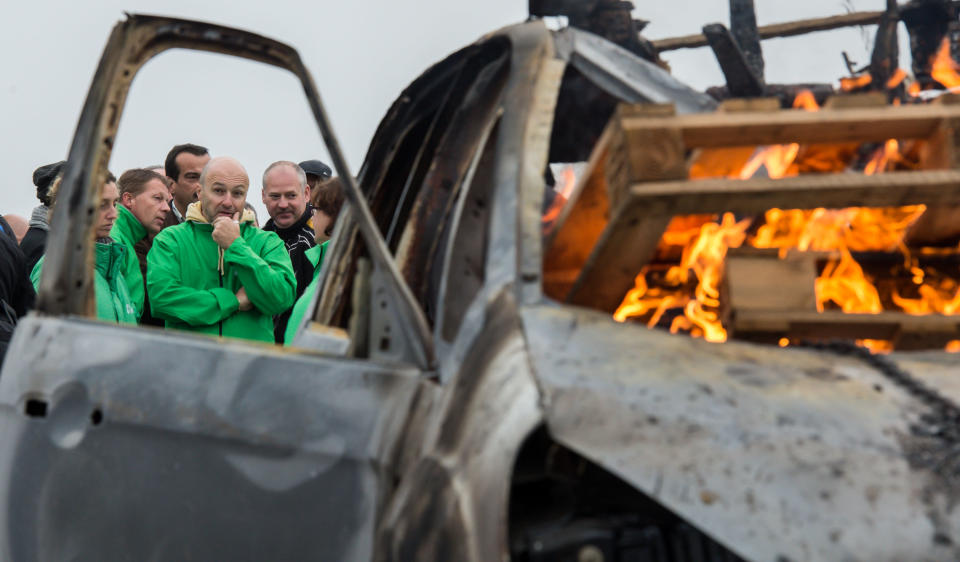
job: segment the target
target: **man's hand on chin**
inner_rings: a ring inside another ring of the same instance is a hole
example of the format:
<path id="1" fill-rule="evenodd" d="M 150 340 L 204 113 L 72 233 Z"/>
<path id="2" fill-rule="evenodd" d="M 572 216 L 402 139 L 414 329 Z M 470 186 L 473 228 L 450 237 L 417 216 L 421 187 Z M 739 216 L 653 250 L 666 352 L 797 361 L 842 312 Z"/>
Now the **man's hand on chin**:
<path id="1" fill-rule="evenodd" d="M 239 305 L 238 309 L 242 311 L 252 310 L 253 306 L 246 293 L 244 288 L 241 287 L 237 292 L 236 295 Z"/>
<path id="2" fill-rule="evenodd" d="M 212 237 L 219 247 L 225 250 L 240 236 L 239 221 L 240 212 L 234 214 L 233 218 L 223 216 L 219 216 L 214 219 Z"/>

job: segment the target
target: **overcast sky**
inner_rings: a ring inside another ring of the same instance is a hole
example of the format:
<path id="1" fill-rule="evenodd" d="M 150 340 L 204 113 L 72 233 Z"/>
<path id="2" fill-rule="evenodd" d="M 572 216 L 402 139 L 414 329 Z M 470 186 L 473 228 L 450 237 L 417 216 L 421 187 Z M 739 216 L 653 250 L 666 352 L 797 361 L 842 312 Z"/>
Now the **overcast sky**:
<path id="1" fill-rule="evenodd" d="M 112 26 L 127 12 L 177 16 L 242 28 L 286 42 L 297 49 L 316 82 L 353 171 L 359 167 L 376 126 L 400 91 L 431 64 L 488 32 L 526 19 L 527 5 L 524 0 L 332 2 L 221 0 L 108 0 L 84 2 L 29 0 L 4 5 L 6 26 L 0 38 L 4 61 L 0 75 L 0 126 L 6 147 L 0 154 L 0 167 L 7 175 L 0 202 L 0 212 L 27 215 L 37 203 L 30 175 L 36 166 L 65 158 L 89 84 Z M 184 141 L 207 145 L 214 155 L 235 155 L 246 165 L 251 177 L 250 198 L 265 221 L 260 200 L 260 175 L 267 164 L 278 159 L 326 158 L 321 140 L 296 80 L 285 72 L 251 62 L 216 55 L 177 50 L 160 55 L 144 66 L 131 88 L 110 166 L 116 175 L 129 168 L 161 163 L 170 146 Z M 857 62 L 868 62 L 872 32 L 855 29 L 763 42 L 767 82 L 834 81 L 846 73 L 840 53 L 845 50 Z M 636 17 L 653 21 L 643 33 L 653 39 L 698 32 L 704 23 L 729 21 L 725 0 L 634 0 Z M 803 2 L 756 0 L 759 24 L 883 8 L 883 0 L 807 0 Z M 665 53 L 676 77 L 700 89 L 722 83 L 722 76 L 708 48 Z"/>

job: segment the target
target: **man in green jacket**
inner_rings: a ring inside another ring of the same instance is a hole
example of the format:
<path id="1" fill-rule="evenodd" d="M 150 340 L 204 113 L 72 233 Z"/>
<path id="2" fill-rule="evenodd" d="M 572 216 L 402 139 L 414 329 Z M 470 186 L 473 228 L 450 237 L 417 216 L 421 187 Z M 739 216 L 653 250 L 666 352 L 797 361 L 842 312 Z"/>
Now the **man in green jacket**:
<path id="1" fill-rule="evenodd" d="M 124 266 L 124 275 L 131 298 L 137 310 L 138 319 L 142 318 L 145 308 L 145 284 L 144 273 L 146 269 L 146 263 L 140 263 L 135 247 L 140 242 L 156 235 L 163 227 L 169 209 L 168 202 L 171 197 L 163 177 L 153 171 L 145 169 L 131 169 L 123 173 L 118 180 L 120 195 L 120 203 L 117 207 L 117 217 L 110 233 L 111 238 L 126 247 L 126 258 Z"/>
<path id="2" fill-rule="evenodd" d="M 199 201 L 188 206 L 184 223 L 164 229 L 156 237 L 147 258 L 147 291 L 154 316 L 165 319 L 167 328 L 185 330 L 207 334 L 274 342 L 273 317 L 293 305 L 296 283 L 289 257 L 281 240 L 275 233 L 262 231 L 252 224 L 253 214 L 244 210 L 249 181 L 246 169 L 236 160 L 228 156 L 211 159 L 201 174 Z"/>

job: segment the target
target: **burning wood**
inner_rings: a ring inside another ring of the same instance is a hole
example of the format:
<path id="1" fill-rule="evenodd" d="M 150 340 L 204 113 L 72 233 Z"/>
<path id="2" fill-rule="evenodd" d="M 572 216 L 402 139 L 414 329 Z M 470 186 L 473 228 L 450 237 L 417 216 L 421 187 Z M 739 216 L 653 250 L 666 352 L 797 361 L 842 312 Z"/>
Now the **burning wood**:
<path id="1" fill-rule="evenodd" d="M 609 310 L 617 321 L 638 321 L 718 342 L 731 336 L 786 344 L 811 337 L 855 339 L 874 349 L 960 346 L 960 234 L 953 219 L 927 228 L 928 218 L 945 213 L 952 217 L 960 201 L 960 106 L 951 97 L 938 103 L 880 107 L 887 95 L 832 98 L 822 111 L 810 93 L 796 96 L 794 110 L 778 111 L 759 101 L 726 105 L 726 111 L 708 115 L 668 116 L 663 109 L 619 111 L 583 175 L 594 202 L 586 215 L 595 226 L 576 251 L 563 216 L 548 242 L 546 292 L 559 299 Z M 931 67 L 938 83 L 949 88 L 960 84 L 956 63 L 949 57 L 949 43 L 945 41 Z M 931 236 L 914 236 L 918 228 L 953 242 L 947 247 L 925 247 Z M 884 81 L 888 90 L 905 86 L 906 73 L 898 69 Z M 575 188 L 568 217 L 576 217 L 579 192 Z M 563 239 L 567 239 L 566 261 L 555 259 Z M 745 250 L 767 253 L 742 257 Z"/>

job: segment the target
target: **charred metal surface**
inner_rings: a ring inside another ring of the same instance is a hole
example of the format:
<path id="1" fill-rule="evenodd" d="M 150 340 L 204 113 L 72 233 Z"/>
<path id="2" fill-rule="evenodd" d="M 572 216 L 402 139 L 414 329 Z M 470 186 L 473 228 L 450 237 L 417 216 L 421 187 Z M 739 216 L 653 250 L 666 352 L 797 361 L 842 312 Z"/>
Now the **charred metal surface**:
<path id="1" fill-rule="evenodd" d="M 960 545 L 943 539 L 960 533 L 960 512 L 955 508 L 956 482 L 943 480 L 931 467 L 917 463 L 917 426 L 929 408 L 863 362 L 832 354 L 731 343 L 713 345 L 638 327 L 618 325 L 602 314 L 572 309 L 539 307 L 522 312 L 535 372 L 543 390 L 548 430 L 560 442 L 617 474 L 745 558 L 757 560 L 889 560 L 912 559 L 951 560 L 960 555 Z M 947 375 L 955 370 L 955 355 L 930 352 L 917 368 L 905 366 L 950 399 L 960 398 L 960 385 Z"/>
<path id="2" fill-rule="evenodd" d="M 754 0 L 730 0 L 730 30 L 745 58 L 752 74 L 762 82 L 764 77 L 764 63 L 756 19 Z"/>
<path id="3" fill-rule="evenodd" d="M 916 0 L 899 7 L 900 16 L 909 32 L 912 61 L 912 70 L 917 81 L 924 87 L 931 85 L 934 81 L 931 75 L 931 62 L 948 30 L 949 24 L 957 19 L 957 5 L 947 0 Z"/>
<path id="4" fill-rule="evenodd" d="M 569 62 L 559 93 L 550 149 L 550 162 L 569 162 L 586 160 L 595 143 L 618 103 L 676 103 L 677 113 L 689 113 L 715 110 L 716 104 L 709 97 L 680 82 L 660 67 L 633 55 L 629 52 L 594 35 L 577 29 L 568 28 L 556 33 L 557 55 Z"/>
<path id="5" fill-rule="evenodd" d="M 877 29 L 869 70 L 872 79 L 871 84 L 871 89 L 882 90 L 886 89 L 887 83 L 899 66 L 899 47 L 897 33 L 899 18 L 897 0 L 887 0 L 887 5 Z"/>
<path id="6" fill-rule="evenodd" d="M 517 321 L 516 305 L 508 292 L 489 300 L 484 314 L 485 328 L 480 336 L 472 339 L 457 377 L 446 385 L 440 398 L 434 405 L 423 441 L 401 445 L 403 449 L 411 448 L 412 467 L 405 473 L 381 524 L 376 560 L 501 560 L 505 558 L 508 539 L 507 510 L 512 462 L 523 440 L 541 420 L 538 402 L 539 395 L 529 370 L 525 345 Z"/>
<path id="7" fill-rule="evenodd" d="M 754 74 L 744 54 L 740 48 L 731 32 L 723 24 L 715 23 L 704 26 L 702 31 L 714 53 L 724 75 L 729 91 L 736 97 L 757 97 L 763 95 L 763 83 L 762 78 Z"/>
<path id="8" fill-rule="evenodd" d="M 367 559 L 372 556 L 373 525 L 386 481 L 393 480 L 388 465 L 415 392 L 424 383 L 417 370 L 286 353 L 275 348 L 170 334 L 159 339 L 153 330 L 126 329 L 92 322 L 30 317 L 20 327 L 31 337 L 15 339 L 0 382 L 0 413 L 3 444 L 19 444 L 0 455 L 0 469 L 8 495 L 3 517 L 3 560 L 117 559 L 160 560 L 175 559 Z"/>

